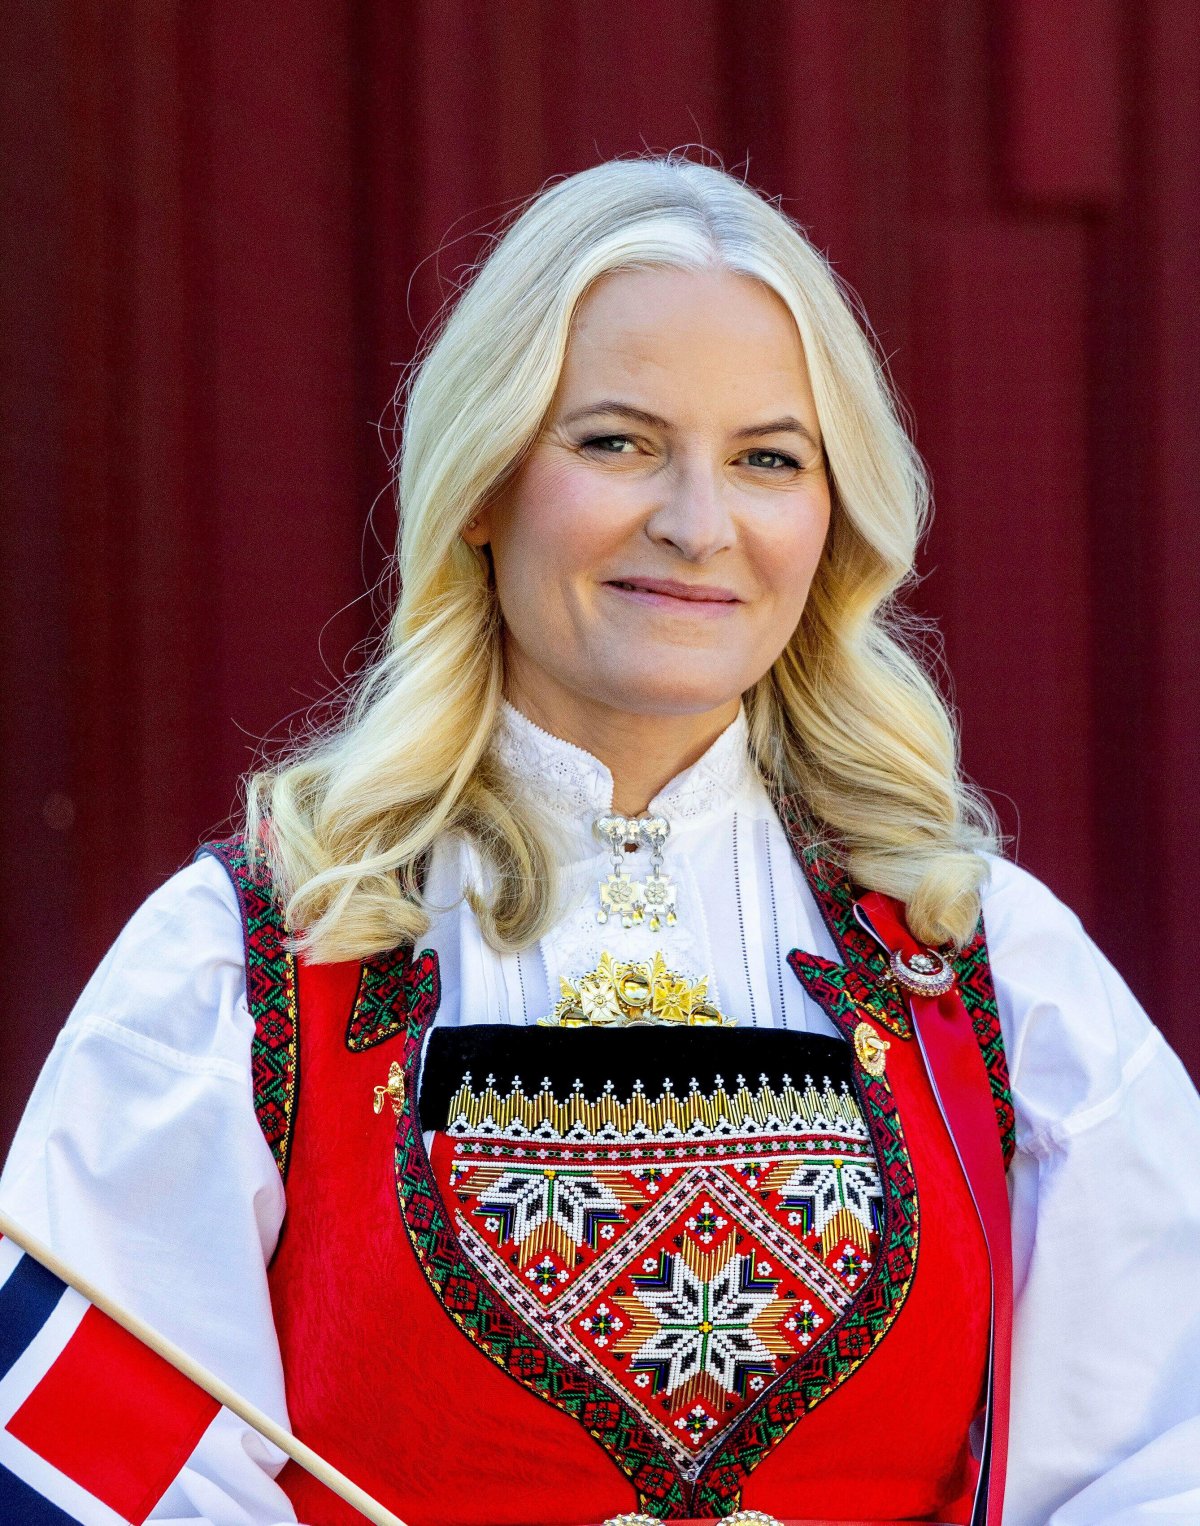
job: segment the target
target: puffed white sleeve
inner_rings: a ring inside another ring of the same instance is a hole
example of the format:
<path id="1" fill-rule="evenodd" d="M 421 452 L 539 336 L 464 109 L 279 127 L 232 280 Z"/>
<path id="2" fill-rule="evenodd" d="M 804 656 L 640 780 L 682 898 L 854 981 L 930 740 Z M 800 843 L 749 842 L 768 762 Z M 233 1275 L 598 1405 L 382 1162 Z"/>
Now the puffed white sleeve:
<path id="1" fill-rule="evenodd" d="M 281 1360 L 270 1307 L 266 1268 L 279 1234 L 285 1204 L 279 1173 L 254 1115 L 250 1076 L 251 1019 L 247 1008 L 242 933 L 235 893 L 221 864 L 207 855 L 172 876 L 138 908 L 94 973 L 60 1033 L 31 1095 L 0 1180 L 0 1203 L 8 1215 L 94 1283 L 188 1352 L 286 1428 L 288 1423 Z M 150 1519 L 154 1526 L 270 1526 L 297 1521 L 289 1501 L 275 1481 L 284 1455 L 223 1409 Z"/>
<path id="2" fill-rule="evenodd" d="M 996 862 L 983 913 L 1009 1060 L 1017 1125 L 1017 1150 L 1011 1172 L 1015 1292 L 1012 1413 L 1005 1526 L 1151 1526 L 1200 1520 L 1200 1098 L 1177 1057 L 1074 914 L 1041 883 L 1012 864 Z"/>

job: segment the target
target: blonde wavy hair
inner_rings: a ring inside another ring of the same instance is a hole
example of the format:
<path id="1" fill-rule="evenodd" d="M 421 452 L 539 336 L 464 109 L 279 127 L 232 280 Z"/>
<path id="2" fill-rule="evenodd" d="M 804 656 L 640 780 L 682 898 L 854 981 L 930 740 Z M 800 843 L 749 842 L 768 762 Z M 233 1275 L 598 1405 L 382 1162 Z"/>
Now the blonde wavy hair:
<path id="1" fill-rule="evenodd" d="M 611 160 L 551 184 L 527 202 L 477 267 L 398 390 L 399 597 L 380 647 L 336 714 L 245 780 L 245 831 L 266 860 L 298 951 L 317 962 L 361 958 L 423 936 L 431 919 L 420 893 L 419 865 L 444 832 L 469 835 L 489 872 L 490 889 L 466 888 L 487 940 L 509 951 L 535 942 L 557 915 L 553 858 L 541 824 L 490 757 L 488 745 L 503 694 L 502 623 L 485 559 L 460 539 L 464 526 L 516 468 L 544 422 L 557 387 L 576 305 L 597 276 L 633 267 L 725 268 L 760 280 L 788 305 L 803 342 L 832 484 L 831 526 L 801 622 L 770 670 L 744 695 L 754 760 L 780 809 L 801 810 L 809 834 L 838 856 L 857 882 L 903 900 L 913 932 L 928 943 L 961 945 L 972 934 L 996 833 L 991 809 L 960 775 L 956 727 L 922 661 L 921 630 L 897 607 L 896 594 L 909 580 L 929 508 L 927 479 L 853 297 L 799 228 L 779 207 L 722 169 L 675 154 Z"/>

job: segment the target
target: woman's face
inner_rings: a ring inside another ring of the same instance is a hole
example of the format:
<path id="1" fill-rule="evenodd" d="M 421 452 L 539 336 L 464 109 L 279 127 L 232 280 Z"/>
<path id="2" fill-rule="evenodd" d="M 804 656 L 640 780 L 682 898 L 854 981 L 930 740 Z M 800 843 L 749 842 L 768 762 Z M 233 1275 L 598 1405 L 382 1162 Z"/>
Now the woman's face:
<path id="1" fill-rule="evenodd" d="M 490 544 L 505 633 L 506 685 L 510 697 L 540 719 L 604 713 L 733 716 L 738 698 L 771 667 L 799 621 L 829 524 L 830 490 L 802 344 L 786 305 L 764 285 L 740 274 L 657 269 L 607 274 L 594 283 L 576 309 L 564 367 L 547 423 L 518 470 L 464 534 L 470 544 Z"/>

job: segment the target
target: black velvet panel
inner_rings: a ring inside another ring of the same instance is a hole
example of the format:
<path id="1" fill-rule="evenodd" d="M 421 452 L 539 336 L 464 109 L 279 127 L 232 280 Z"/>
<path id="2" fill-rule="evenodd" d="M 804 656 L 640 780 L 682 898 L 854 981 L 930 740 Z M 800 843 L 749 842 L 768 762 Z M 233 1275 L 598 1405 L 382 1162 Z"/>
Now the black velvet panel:
<path id="1" fill-rule="evenodd" d="M 732 1029 L 705 1027 L 554 1028 L 522 1025 L 475 1024 L 432 1029 L 420 1086 L 419 1112 L 425 1129 L 445 1128 L 450 1103 L 469 1071 L 473 1090 L 482 1091 L 489 1074 L 497 1091 L 506 1093 L 518 1077 L 527 1097 L 539 1092 L 546 1078 L 557 1101 L 564 1102 L 580 1081 L 585 1098 L 597 1101 L 609 1082 L 617 1100 L 629 1100 L 637 1081 L 650 1099 L 658 1097 L 668 1080 L 677 1097 L 687 1096 L 694 1078 L 702 1094 L 715 1091 L 718 1075 L 731 1093 L 742 1077 L 753 1092 L 763 1079 L 778 1091 L 788 1076 L 792 1085 L 831 1083 L 836 1090 L 851 1084 L 852 1064 L 849 1044 L 839 1038 L 784 1030 Z"/>

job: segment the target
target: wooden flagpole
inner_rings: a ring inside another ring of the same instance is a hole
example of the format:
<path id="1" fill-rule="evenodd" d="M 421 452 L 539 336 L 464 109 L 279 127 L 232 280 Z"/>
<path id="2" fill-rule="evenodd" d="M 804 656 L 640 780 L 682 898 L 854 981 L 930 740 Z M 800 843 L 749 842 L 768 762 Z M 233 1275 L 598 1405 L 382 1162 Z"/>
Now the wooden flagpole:
<path id="1" fill-rule="evenodd" d="M 404 1522 L 303 1443 L 182 1350 L 64 1264 L 48 1247 L 31 1237 L 0 1210 L 0 1234 L 46 1268 L 196 1384 L 352 1506 L 376 1526 L 405 1526 Z"/>

